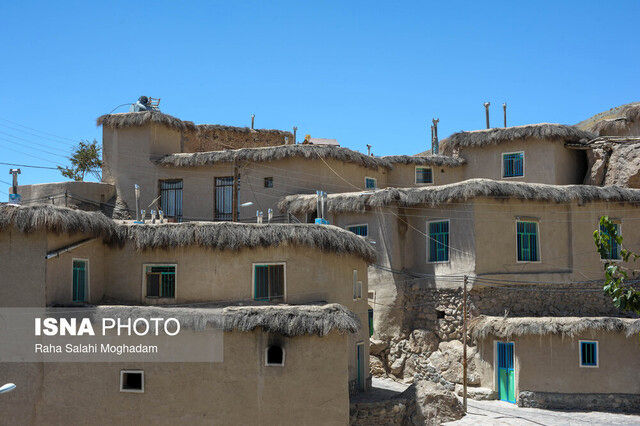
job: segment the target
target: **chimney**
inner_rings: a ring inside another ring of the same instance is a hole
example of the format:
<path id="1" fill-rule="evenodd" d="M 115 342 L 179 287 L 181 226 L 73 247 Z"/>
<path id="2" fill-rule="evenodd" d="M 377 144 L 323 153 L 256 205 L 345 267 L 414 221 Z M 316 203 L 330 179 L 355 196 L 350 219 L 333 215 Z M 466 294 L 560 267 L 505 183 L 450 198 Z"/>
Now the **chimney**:
<path id="1" fill-rule="evenodd" d="M 504 121 L 504 126 L 506 129 L 507 125 L 507 104 L 505 103 L 503 103 L 503 107 Z"/>
<path id="2" fill-rule="evenodd" d="M 371 156 L 371 149 L 372 145 L 368 144 L 366 145 L 367 147 L 367 155 L 370 156 Z"/>
<path id="3" fill-rule="evenodd" d="M 10 169 L 9 174 L 13 175 L 12 182 L 12 193 L 17 195 L 18 191 L 18 174 L 21 174 L 21 169 L 17 168 L 19 169 Z"/>
<path id="4" fill-rule="evenodd" d="M 490 102 L 485 102 L 484 104 L 486 115 L 486 128 L 488 129 L 490 128 L 489 111 Z"/>
<path id="5" fill-rule="evenodd" d="M 252 114 L 251 117 L 251 128 L 253 131 L 254 127 L 255 114 Z"/>
<path id="6" fill-rule="evenodd" d="M 293 144 L 296 144 L 297 143 L 296 136 L 298 128 L 299 127 L 295 126 L 293 128 Z"/>
<path id="7" fill-rule="evenodd" d="M 437 155 L 438 155 L 439 151 L 439 144 L 437 127 L 439 122 L 439 118 L 435 119 L 432 119 L 432 139 L 431 144 L 432 154 Z"/>

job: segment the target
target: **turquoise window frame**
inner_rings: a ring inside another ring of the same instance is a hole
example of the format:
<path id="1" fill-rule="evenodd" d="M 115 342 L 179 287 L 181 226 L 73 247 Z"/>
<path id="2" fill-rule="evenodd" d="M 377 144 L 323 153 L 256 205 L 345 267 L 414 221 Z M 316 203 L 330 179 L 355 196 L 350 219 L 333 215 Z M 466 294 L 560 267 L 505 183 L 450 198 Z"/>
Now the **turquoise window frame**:
<path id="1" fill-rule="evenodd" d="M 580 367 L 585 367 L 596 368 L 599 366 L 598 341 L 579 340 L 579 363 Z"/>
<path id="2" fill-rule="evenodd" d="M 89 259 L 82 259 L 74 258 L 72 261 L 72 302 L 88 302 L 89 293 Z"/>
<path id="3" fill-rule="evenodd" d="M 177 265 L 173 264 L 146 264 L 143 271 L 144 275 L 144 289 L 146 298 L 163 299 L 176 299 L 177 275 Z M 150 274 L 159 275 L 158 295 L 149 295 L 148 278 Z M 174 270 L 158 270 L 164 268 L 168 269 L 171 268 Z M 158 269 L 155 272 L 154 269 Z"/>
<path id="4" fill-rule="evenodd" d="M 377 178 L 365 177 L 365 188 L 368 189 L 377 189 Z"/>
<path id="5" fill-rule="evenodd" d="M 620 248 L 615 240 L 615 239 L 610 238 L 609 241 L 610 246 L 609 251 L 606 257 L 601 257 L 602 260 L 621 260 Z M 616 233 L 619 237 L 621 234 L 621 227 L 619 223 L 613 223 L 616 229 Z M 600 234 L 608 236 L 608 233 L 604 226 L 600 225 Z"/>
<path id="6" fill-rule="evenodd" d="M 428 251 L 428 263 L 443 263 L 449 261 L 450 241 L 450 220 L 446 219 L 447 220 L 436 220 L 427 222 L 427 231 L 428 239 L 427 243 Z"/>
<path id="7" fill-rule="evenodd" d="M 286 262 L 276 262 L 274 263 L 253 263 L 252 268 L 253 294 L 253 299 L 257 301 L 264 301 L 277 300 L 286 301 Z M 271 281 L 270 268 L 277 267 L 282 266 L 282 294 L 271 295 Z M 265 277 L 267 278 L 266 288 L 259 288 L 259 280 Z M 265 272 L 260 272 L 263 268 Z M 263 294 L 266 289 L 266 295 Z"/>
<path id="8" fill-rule="evenodd" d="M 513 152 L 509 153 L 502 153 L 502 178 L 524 177 L 524 167 L 525 165 L 524 152 Z"/>
<path id="9" fill-rule="evenodd" d="M 355 225 L 349 225 L 345 228 L 349 231 L 359 236 L 366 237 L 368 236 L 368 224 L 359 224 Z"/>
<path id="10" fill-rule="evenodd" d="M 535 221 L 530 221 L 518 220 L 516 223 L 517 245 L 517 262 L 540 262 L 539 228 L 539 224 Z"/>
<path id="11" fill-rule="evenodd" d="M 415 184 L 433 184 L 433 167 L 416 166 L 415 171 Z"/>

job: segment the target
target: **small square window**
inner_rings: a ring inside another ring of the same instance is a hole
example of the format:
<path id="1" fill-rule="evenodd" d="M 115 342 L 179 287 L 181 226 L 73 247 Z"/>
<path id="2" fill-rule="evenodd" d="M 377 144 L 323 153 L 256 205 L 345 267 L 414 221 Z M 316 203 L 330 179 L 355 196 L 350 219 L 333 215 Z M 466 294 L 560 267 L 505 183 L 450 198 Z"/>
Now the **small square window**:
<path id="1" fill-rule="evenodd" d="M 503 178 L 518 177 L 524 177 L 524 152 L 519 152 L 517 153 L 508 153 L 502 154 L 503 160 Z"/>
<path id="2" fill-rule="evenodd" d="M 149 265 L 145 267 L 146 293 L 146 297 L 155 298 L 175 298 L 176 276 L 176 265 Z"/>
<path id="3" fill-rule="evenodd" d="M 285 291 L 285 264 L 278 264 L 262 265 L 256 264 L 254 267 L 254 300 L 283 300 Z"/>
<path id="4" fill-rule="evenodd" d="M 422 184 L 433 183 L 433 173 L 431 167 L 416 167 L 415 172 L 415 184 Z"/>
<path id="5" fill-rule="evenodd" d="M 580 366 L 585 367 L 598 367 L 598 341 L 580 341 Z"/>
<path id="6" fill-rule="evenodd" d="M 267 188 L 273 188 L 273 177 L 265 177 L 264 180 L 264 187 Z"/>
<path id="7" fill-rule="evenodd" d="M 363 224 L 361 225 L 353 225 L 347 226 L 347 230 L 359 236 L 366 237 L 368 236 L 368 226 L 367 224 Z"/>
<path id="8" fill-rule="evenodd" d="M 121 370 L 120 373 L 120 392 L 131 392 L 144 393 L 144 372 L 141 370 Z"/>
<path id="9" fill-rule="evenodd" d="M 266 357 L 265 364 L 268 366 L 284 366 L 285 357 L 285 353 L 284 349 L 280 346 L 276 345 L 272 345 L 267 347 L 265 353 L 265 359 Z"/>
<path id="10" fill-rule="evenodd" d="M 368 189 L 376 189 L 377 187 L 377 182 L 375 178 L 365 177 L 365 188 Z"/>

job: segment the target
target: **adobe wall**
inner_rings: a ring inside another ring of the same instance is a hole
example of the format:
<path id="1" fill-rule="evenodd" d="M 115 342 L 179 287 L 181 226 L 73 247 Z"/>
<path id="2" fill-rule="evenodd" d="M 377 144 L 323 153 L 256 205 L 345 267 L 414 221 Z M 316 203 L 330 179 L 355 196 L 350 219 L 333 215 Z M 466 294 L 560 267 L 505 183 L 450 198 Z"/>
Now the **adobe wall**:
<path id="1" fill-rule="evenodd" d="M 107 202 L 116 195 L 115 185 L 99 182 L 71 181 L 61 182 L 18 186 L 18 192 L 22 197 L 22 205 L 37 204 L 52 204 L 91 211 L 96 210 L 100 210 L 101 204 Z"/>
<path id="2" fill-rule="evenodd" d="M 458 182 L 465 179 L 464 165 L 456 167 L 419 165 L 395 163 L 392 169 L 388 172 L 388 176 L 386 186 L 395 187 L 431 186 L 436 185 L 441 185 Z M 427 184 L 422 184 L 416 183 L 416 167 L 429 167 L 432 169 L 433 183 Z"/>
<path id="3" fill-rule="evenodd" d="M 85 424 L 87 419 L 96 424 L 123 424 L 142 423 L 171 425 L 176 423 L 203 424 L 316 424 L 320 418 L 324 424 L 345 425 L 349 420 L 349 398 L 346 378 L 349 355 L 345 335 L 335 332 L 323 337 L 305 335 L 292 338 L 282 338 L 285 350 L 285 367 L 265 366 L 264 351 L 269 343 L 269 335 L 260 331 L 224 333 L 224 361 L 219 363 L 80 363 L 0 364 L 0 375 L 4 381 L 16 383 L 17 388 L 0 399 L 0 411 L 3 415 L 3 422 L 10 424 Z M 144 393 L 119 392 L 120 369 L 142 369 L 145 377 Z"/>
<path id="4" fill-rule="evenodd" d="M 189 131 L 185 131 L 182 135 L 182 143 L 183 147 L 182 152 L 194 152 L 215 151 L 229 149 L 235 149 L 249 147 L 261 147 L 282 145 L 286 143 L 285 137 L 290 145 L 294 143 L 292 133 L 278 130 L 271 130 L 242 128 L 227 126 L 212 126 L 204 125 L 199 127 L 199 132 Z"/>
<path id="5" fill-rule="evenodd" d="M 44 262 L 47 246 L 46 236 L 44 232 L 35 232 L 29 235 L 10 228 L 0 231 L 0 306 L 9 307 L 45 307 L 45 290 L 44 286 L 46 270 Z"/>

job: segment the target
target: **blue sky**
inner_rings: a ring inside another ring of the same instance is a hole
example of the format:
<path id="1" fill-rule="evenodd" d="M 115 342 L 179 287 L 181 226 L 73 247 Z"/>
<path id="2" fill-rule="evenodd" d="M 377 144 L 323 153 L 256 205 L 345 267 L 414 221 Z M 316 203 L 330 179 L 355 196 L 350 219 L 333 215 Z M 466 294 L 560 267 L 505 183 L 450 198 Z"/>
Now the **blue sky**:
<path id="1" fill-rule="evenodd" d="M 640 18 L 640 2 L 521 2 L 280 2 L 210 1 L 32 2 L 3 2 L 0 8 L 0 39 L 3 60 L 0 69 L 0 161 L 50 166 L 63 162 L 74 140 L 102 138 L 94 119 L 120 104 L 134 101 L 140 94 L 162 98 L 161 110 L 180 118 L 197 122 L 248 126 L 252 112 L 256 115 L 256 127 L 288 129 L 297 124 L 300 135 L 335 138 L 344 146 L 364 151 L 368 142 L 376 155 L 416 153 L 427 149 L 430 119 L 439 116 L 441 139 L 454 131 L 484 128 L 484 101 L 491 101 L 492 125 L 501 125 L 502 103 L 507 101 L 510 125 L 547 121 L 572 124 L 613 106 L 638 100 L 638 77 L 640 69 L 636 28 Z M 24 168 L 19 180 L 22 184 L 65 180 L 54 170 Z M 9 166 L 0 165 L 0 199 L 4 199 Z"/>

